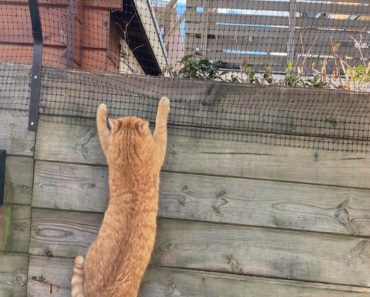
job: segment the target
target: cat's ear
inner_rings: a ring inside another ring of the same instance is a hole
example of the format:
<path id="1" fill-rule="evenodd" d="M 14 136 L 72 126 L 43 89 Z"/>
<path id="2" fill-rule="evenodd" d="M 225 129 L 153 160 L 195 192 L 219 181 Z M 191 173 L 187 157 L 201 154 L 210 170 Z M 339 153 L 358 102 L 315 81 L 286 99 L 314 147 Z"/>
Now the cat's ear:
<path id="1" fill-rule="evenodd" d="M 146 130 L 147 131 L 149 127 L 149 122 L 147 121 L 139 121 L 138 123 L 137 121 L 136 127 L 138 131 L 140 134 L 144 134 Z"/>
<path id="2" fill-rule="evenodd" d="M 113 132 L 117 130 L 118 128 L 118 121 L 114 119 L 108 118 L 108 127 L 111 132 Z"/>

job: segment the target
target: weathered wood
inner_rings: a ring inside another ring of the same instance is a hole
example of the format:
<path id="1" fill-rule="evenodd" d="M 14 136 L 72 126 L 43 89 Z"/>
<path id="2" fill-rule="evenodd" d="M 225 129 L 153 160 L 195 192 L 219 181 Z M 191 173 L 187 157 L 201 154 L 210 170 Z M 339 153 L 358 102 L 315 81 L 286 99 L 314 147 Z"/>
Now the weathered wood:
<path id="1" fill-rule="evenodd" d="M 26 295 L 27 276 L 28 264 L 28 256 L 24 255 L 20 255 L 0 253 L 0 297 L 25 297 Z"/>
<path id="2" fill-rule="evenodd" d="M 209 23 L 217 23 L 242 24 L 258 25 L 265 26 L 267 25 L 272 26 L 288 26 L 289 22 L 288 19 L 288 15 L 273 16 L 255 15 L 247 15 L 231 13 L 220 13 L 216 11 L 211 12 L 213 13 L 209 13 Z M 344 29 L 351 31 L 355 31 L 361 28 L 368 26 L 368 21 L 355 20 L 351 19 L 328 19 L 306 18 L 301 16 L 296 18 L 297 22 L 296 27 L 305 27 L 305 29 L 312 28 L 320 28 L 323 30 L 328 30 L 329 28 Z M 192 22 L 199 23 L 199 26 L 203 26 L 201 13 L 197 13 L 193 11 L 186 12 L 186 22 Z M 250 30 L 246 30 L 247 33 Z M 348 35 L 351 32 L 347 32 Z"/>
<path id="3" fill-rule="evenodd" d="M 325 2 L 321 3 L 313 2 L 298 2 L 297 8 L 299 12 L 318 12 L 316 13 L 324 12 L 334 14 L 347 13 L 351 13 L 355 15 L 370 15 L 370 9 L 365 1 L 355 1 L 361 5 L 351 5 L 350 2 L 355 3 L 351 0 L 349 1 L 344 1 L 339 3 L 331 2 L 327 3 Z M 255 1 L 233 0 L 210 0 L 207 7 L 214 8 L 241 9 L 271 11 L 289 11 L 289 2 L 285 1 L 273 1 L 269 0 Z M 187 2 L 187 7 L 204 7 L 204 2 L 201 0 L 191 0 Z"/>
<path id="4" fill-rule="evenodd" d="M 10 156 L 6 158 L 5 185 L 5 199 L 6 203 L 25 204 L 31 204 L 32 191 L 33 179 L 33 159 L 28 157 L 22 157 Z"/>
<path id="5" fill-rule="evenodd" d="M 30 232 L 31 218 L 31 209 L 29 206 L 13 205 L 4 205 L 0 207 L 0 251 L 13 252 L 17 252 L 28 253 Z"/>
<path id="6" fill-rule="evenodd" d="M 165 50 L 161 39 L 158 30 L 157 24 L 153 14 L 150 2 L 137 0 L 133 0 L 138 16 L 144 29 L 144 33 L 147 37 L 152 50 L 154 54 L 156 60 L 161 70 L 166 67 L 167 63 L 165 54 Z"/>
<path id="7" fill-rule="evenodd" d="M 18 45 L 10 44 L 0 44 L 0 60 L 2 61 L 15 63 L 28 64 L 32 64 L 32 58 L 33 48 L 32 44 L 16 44 Z M 64 67 L 66 63 L 65 52 L 66 54 L 66 48 L 63 46 L 53 46 L 51 47 L 46 45 L 43 49 L 43 65 L 51 67 L 55 67 L 60 68 Z"/>
<path id="8" fill-rule="evenodd" d="M 35 133 L 28 131 L 28 117 L 25 113 L 16 111 L 0 110 L 0 121 L 2 124 L 0 131 L 0 148 L 7 150 L 7 155 L 16 155 L 33 156 L 34 152 L 35 137 Z"/>
<path id="9" fill-rule="evenodd" d="M 209 296 L 220 297 L 244 297 L 247 291 L 249 297 L 284 297 L 288 296 L 301 297 L 341 297 L 345 294 L 355 297 L 369 296 L 370 289 L 364 288 L 300 282 L 241 276 L 231 276 L 226 274 L 184 270 L 182 269 L 158 268 L 150 267 L 146 273 L 141 288 L 140 297 L 186 296 L 203 297 Z M 52 296 L 65 297 L 70 297 L 70 281 L 72 270 L 73 260 L 64 258 L 31 256 L 30 261 L 28 288 L 28 297 Z"/>
<path id="10" fill-rule="evenodd" d="M 122 76 L 89 74 L 84 72 L 63 71 L 50 69 L 44 69 L 43 85 L 41 96 L 41 114 L 48 114 L 95 118 L 96 108 L 100 102 L 106 102 L 108 106 L 114 105 L 112 116 L 119 116 L 130 113 L 134 107 L 136 115 L 153 120 L 156 112 L 157 98 L 163 95 L 163 89 L 167 90 L 166 94 L 172 101 L 171 123 L 189 126 L 214 127 L 231 130 L 246 130 L 277 133 L 326 137 L 370 139 L 366 128 L 370 123 L 366 104 L 367 100 L 367 94 L 340 93 L 346 104 L 336 104 L 339 93 L 328 90 L 259 87 L 243 84 L 231 84 L 170 79 L 156 79 L 145 77 Z M 21 105 L 22 101 L 13 90 L 9 96 L 14 95 L 15 99 L 7 105 Z M 95 66 L 98 62 L 105 69 L 105 52 L 100 52 L 104 55 L 99 59 L 95 59 Z M 315 106 L 315 110 L 308 113 L 305 106 Z M 19 77 L 11 77 L 11 82 L 15 84 Z M 82 98 L 90 98 L 91 103 L 87 104 Z M 350 119 L 356 113 L 356 122 Z M 23 74 L 19 79 L 24 85 Z M 187 94 L 189 89 L 193 90 L 192 94 Z M 247 100 L 240 100 L 241 95 Z M 144 89 L 142 85 L 150 87 Z M 314 60 L 307 59 L 308 63 Z M 261 64 L 263 59 L 259 57 Z"/>
<path id="11" fill-rule="evenodd" d="M 121 10 L 122 6 L 122 1 L 118 0 L 86 0 L 85 3 L 85 7 L 87 8 L 102 9 L 106 9 L 115 11 L 117 10 Z M 39 2 L 39 6 L 41 7 L 45 7 L 49 8 L 57 6 L 62 6 L 66 7 L 70 4 L 68 0 L 40 0 Z M 27 8 L 28 2 L 27 0 L 13 0 L 12 3 L 15 3 L 18 7 L 22 5 L 26 6 Z M 9 4 L 9 0 L 0 0 L 0 4 L 4 5 L 5 4 Z M 352 1 L 354 0 L 349 0 Z"/>
<path id="12" fill-rule="evenodd" d="M 197 173 L 227 176 L 234 176 L 309 183 L 354 187 L 368 188 L 370 177 L 370 160 L 367 154 L 359 152 L 355 153 L 336 151 L 318 151 L 310 149 L 287 147 L 282 150 L 280 146 L 272 146 L 260 144 L 232 141 L 234 142 L 201 138 L 170 135 L 164 169 L 178 172 Z M 42 160 L 82 163 L 106 165 L 105 158 L 101 151 L 95 128 L 59 123 L 51 123 L 40 121 L 38 130 L 36 148 L 36 158 Z"/>
<path id="13" fill-rule="evenodd" d="M 96 10 L 88 9 L 84 11 L 83 37 L 83 46 L 85 47 L 92 48 L 107 49 L 108 45 L 109 20 L 109 10 Z M 94 61 L 89 61 L 90 63 Z"/>
<path id="14" fill-rule="evenodd" d="M 107 182 L 107 168 L 103 167 L 78 165 L 71 164 L 37 161 L 35 165 L 34 187 L 32 203 L 32 207 L 51 208 L 100 212 L 105 210 L 108 193 Z"/>
<path id="15" fill-rule="evenodd" d="M 2 32 L 0 39 L 1 43 L 18 43 L 33 44 L 32 30 L 29 10 L 28 6 L 15 6 L 9 2 L 6 4 L 0 4 L 0 15 L 2 16 L 2 20 L 0 23 L 0 32 Z M 40 15 L 43 35 L 44 45 L 65 45 L 67 42 L 67 10 L 63 7 L 40 7 Z M 20 52 L 14 52 L 13 55 L 16 56 Z"/>
<path id="16" fill-rule="evenodd" d="M 370 220 L 368 216 L 370 209 L 369 190 L 330 187 L 302 184 L 275 182 L 245 179 L 163 172 L 161 176 L 159 217 L 228 223 L 319 231 L 370 236 Z M 104 167 L 37 161 L 35 167 L 34 191 L 32 203 L 34 207 L 63 209 L 68 210 L 103 212 L 106 206 L 106 198 L 108 194 L 107 177 L 107 171 Z"/>
<path id="17" fill-rule="evenodd" d="M 50 256 L 59 256 L 72 258 L 78 255 L 85 254 L 91 243 L 95 238 L 101 223 L 102 218 L 102 214 L 86 213 L 72 212 L 42 209 L 34 209 L 32 211 L 32 216 L 31 235 L 29 253 L 35 255 Z"/>
<path id="18" fill-rule="evenodd" d="M 370 244 L 368 239 L 325 234 L 306 233 L 240 226 L 160 219 L 158 227 L 157 239 L 152 261 L 153 265 L 160 266 L 187 268 L 213 271 L 274 277 L 350 285 L 369 286 L 370 270 L 368 265 L 370 256 Z M 98 214 L 71 212 L 50 210 L 34 209 L 32 219 L 30 253 L 34 255 L 72 257 L 86 253 L 88 247 L 95 238 L 102 216 Z"/>

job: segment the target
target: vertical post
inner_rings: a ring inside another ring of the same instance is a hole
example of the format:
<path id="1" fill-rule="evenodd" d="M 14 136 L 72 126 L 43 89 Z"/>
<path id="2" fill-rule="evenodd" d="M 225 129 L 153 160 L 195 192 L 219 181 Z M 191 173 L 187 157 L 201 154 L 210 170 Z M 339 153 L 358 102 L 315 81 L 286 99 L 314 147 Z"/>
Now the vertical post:
<path id="1" fill-rule="evenodd" d="M 289 21 L 289 32 L 287 48 L 287 63 L 293 63 L 294 61 L 295 47 L 295 37 L 296 17 L 297 5 L 296 0 L 290 0 Z"/>
<path id="2" fill-rule="evenodd" d="M 207 0 L 203 0 L 203 4 L 202 23 L 203 28 L 202 33 L 202 39 L 201 41 L 202 47 L 201 51 L 204 56 L 207 57 L 208 30 L 208 15 L 209 1 Z"/>
<path id="3" fill-rule="evenodd" d="M 5 169 L 6 151 L 4 150 L 0 150 L 0 206 L 3 205 L 4 201 L 4 195 L 5 177 Z"/>
<path id="4" fill-rule="evenodd" d="M 38 124 L 38 115 L 40 95 L 41 77 L 42 59 L 43 41 L 41 23 L 39 13 L 38 0 L 28 0 L 30 14 L 32 27 L 33 43 L 33 56 L 31 74 L 31 90 L 30 99 L 29 116 L 28 129 L 31 131 L 36 131 Z"/>
<path id="5" fill-rule="evenodd" d="M 84 4 L 84 0 L 69 0 L 68 16 L 67 23 L 67 45 L 66 58 L 67 56 L 66 68 L 79 68 L 82 63 L 82 24 L 84 15 L 83 14 Z"/>

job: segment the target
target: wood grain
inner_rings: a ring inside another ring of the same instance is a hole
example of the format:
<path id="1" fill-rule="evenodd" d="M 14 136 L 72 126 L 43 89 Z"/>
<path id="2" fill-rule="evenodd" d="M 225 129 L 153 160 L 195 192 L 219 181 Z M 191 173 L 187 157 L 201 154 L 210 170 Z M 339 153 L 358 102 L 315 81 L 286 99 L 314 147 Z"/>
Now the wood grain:
<path id="1" fill-rule="evenodd" d="M 370 124 L 370 120 L 367 115 L 368 111 L 366 94 L 335 92 L 331 90 L 323 90 L 288 88 L 273 88 L 240 84 L 231 84 L 159 78 L 94 74 L 74 71 L 62 71 L 45 68 L 43 72 L 43 87 L 41 96 L 40 113 L 60 116 L 95 117 L 96 108 L 100 102 L 105 102 L 109 107 L 114 105 L 111 116 L 119 116 L 133 113 L 154 121 L 157 99 L 162 96 L 163 89 L 167 89 L 167 96 L 171 98 L 172 110 L 170 117 L 170 123 L 177 125 L 188 126 L 207 127 L 219 130 L 229 135 L 231 130 L 253 131 L 267 133 L 275 133 L 293 135 L 305 135 L 313 137 L 326 137 L 342 139 L 358 139 L 367 140 L 370 136 L 366 127 Z M 106 55 L 105 51 L 83 50 L 83 58 L 86 54 L 88 58 L 83 67 L 95 68 L 99 66 L 106 71 Z M 13 90 L 7 90 L 9 94 L 4 107 L 14 105 L 19 106 L 25 104 Z M 18 77 L 12 75 L 10 83 L 24 83 L 25 74 Z M 339 105 L 335 103 L 338 96 L 342 96 L 346 104 Z M 244 95 L 248 93 L 248 100 L 239 100 Z M 187 93 L 187 89 L 193 89 L 192 95 Z M 10 95 L 15 95 L 16 100 L 11 100 Z M 356 113 L 356 121 L 350 120 Z M 144 89 L 143 86 L 152 86 Z M 306 112 L 309 107 L 311 112 Z M 88 102 L 83 98 L 89 98 Z"/>
<path id="2" fill-rule="evenodd" d="M 13 252 L 28 253 L 29 245 L 30 234 L 31 216 L 31 209 L 29 206 L 15 205 L 4 205 L 0 207 L 0 251 Z"/>
<path id="3" fill-rule="evenodd" d="M 176 125 L 220 129 L 226 134 L 231 134 L 231 130 L 300 135 L 306 135 L 316 137 L 322 137 L 369 140 L 370 136 L 366 127 L 370 124 L 370 120 L 366 113 L 370 111 L 366 104 L 368 95 L 362 94 L 341 93 L 346 104 L 336 104 L 338 92 L 320 91 L 310 89 L 254 87 L 246 84 L 229 84 L 198 82 L 186 80 L 162 79 L 151 79 L 146 77 L 94 75 L 78 72 L 60 72 L 50 69 L 44 69 L 45 80 L 41 97 L 42 114 L 62 116 L 95 117 L 96 107 L 100 102 L 105 102 L 110 109 L 111 116 L 120 116 L 134 113 L 138 116 L 146 118 L 153 121 L 156 111 L 157 100 L 162 94 L 164 88 L 171 101 L 172 110 L 170 117 L 170 123 Z M 98 51 L 84 50 L 83 57 L 88 56 L 84 67 L 106 69 L 106 52 Z M 188 95 L 187 89 L 195 90 L 192 95 Z M 356 113 L 356 121 L 350 120 Z M 244 58 L 239 55 L 235 55 L 237 59 Z M 247 100 L 240 100 L 247 95 Z M 257 58 L 262 62 L 264 57 Z M 226 54 L 221 51 L 216 54 Z M 59 106 L 66 106 L 62 110 Z M 83 98 L 89 98 L 88 102 Z"/>
<path id="4" fill-rule="evenodd" d="M 247 179 L 163 172 L 161 176 L 159 217 L 164 217 L 259 226 L 360 235 L 370 236 L 370 220 L 368 216 L 370 209 L 369 190 L 266 181 Z M 84 211 L 101 212 L 105 210 L 108 192 L 106 167 L 37 161 L 35 167 L 34 190 L 32 203 L 34 207 Z"/>
<path id="5" fill-rule="evenodd" d="M 26 295 L 27 276 L 28 264 L 28 256 L 24 255 L 20 255 L 0 253 L 0 296 L 5 297 L 25 297 Z"/>
<path id="6" fill-rule="evenodd" d="M 157 238 L 152 260 L 152 265 L 170 267 L 185 268 L 241 274 L 283 278 L 328 283 L 364 286 L 369 286 L 370 270 L 368 265 L 370 257 L 370 244 L 368 239 L 307 232 L 297 232 L 240 226 L 160 219 L 158 227 Z M 58 256 L 72 258 L 80 254 L 85 254 L 88 247 L 95 238 L 102 216 L 97 214 L 34 209 L 32 219 L 30 253 L 36 255 Z"/>
<path id="7" fill-rule="evenodd" d="M 216 140 L 194 137 L 190 136 L 170 136 L 164 169 L 170 171 L 219 175 L 255 178 L 341 186 L 369 188 L 370 172 L 370 161 L 368 154 L 359 152 L 355 153 L 336 151 L 321 151 L 310 149 L 287 147 L 283 149 L 278 146 L 274 146 L 244 142 Z M 96 136 L 96 128 L 60 123 L 41 122 L 38 129 L 36 148 L 36 158 L 41 160 L 64 161 L 79 163 L 104 165 L 106 163 Z"/>
<path id="8" fill-rule="evenodd" d="M 231 276 L 226 274 L 178 269 L 160 268 L 150 267 L 147 271 L 141 287 L 139 297 L 158 297 L 169 296 L 183 297 L 187 296 L 202 297 L 214 296 L 215 297 L 244 297 L 247 291 L 249 297 L 284 297 L 288 296 L 301 297 L 338 297 L 349 296 L 358 297 L 369 296 L 370 290 L 365 288 L 361 288 L 290 281 L 240 276 Z M 70 297 L 70 280 L 73 262 L 72 259 L 51 257 L 30 256 L 30 263 L 28 289 L 28 297 L 51 296 L 66 297 Z"/>
<path id="9" fill-rule="evenodd" d="M 25 113 L 14 111 L 0 110 L 0 122 L 3 123 L 2 127 L 0 130 L 0 145 L 1 149 L 5 149 L 8 155 L 14 155 L 33 156 L 34 152 L 35 138 L 35 133 L 28 131 L 28 117 Z"/>
<path id="10" fill-rule="evenodd" d="M 32 158 L 28 157 L 24 157 L 8 156 L 6 159 L 5 184 L 5 202 L 9 204 L 15 203 L 16 204 L 25 204 L 30 205 L 32 196 L 33 176 L 33 168 L 34 162 Z"/>

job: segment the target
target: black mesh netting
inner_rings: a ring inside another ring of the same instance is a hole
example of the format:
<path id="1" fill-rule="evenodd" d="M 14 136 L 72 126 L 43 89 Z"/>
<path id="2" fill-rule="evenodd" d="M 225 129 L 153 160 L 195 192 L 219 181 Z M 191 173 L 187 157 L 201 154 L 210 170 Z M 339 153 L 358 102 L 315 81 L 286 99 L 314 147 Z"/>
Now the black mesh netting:
<path id="1" fill-rule="evenodd" d="M 365 0 L 168 0 L 38 0 L 43 37 L 42 70 L 39 112 L 43 121 L 62 121 L 92 125 L 97 106 L 102 102 L 106 103 L 112 116 L 134 114 L 154 121 L 158 99 L 163 95 L 171 99 L 170 125 L 172 134 L 218 139 L 336 150 L 368 151 L 370 139 L 369 123 L 370 59 L 370 2 Z M 0 108 L 28 112 L 30 103 L 30 71 L 32 63 L 33 45 L 31 18 L 27 0 L 0 1 Z"/>

